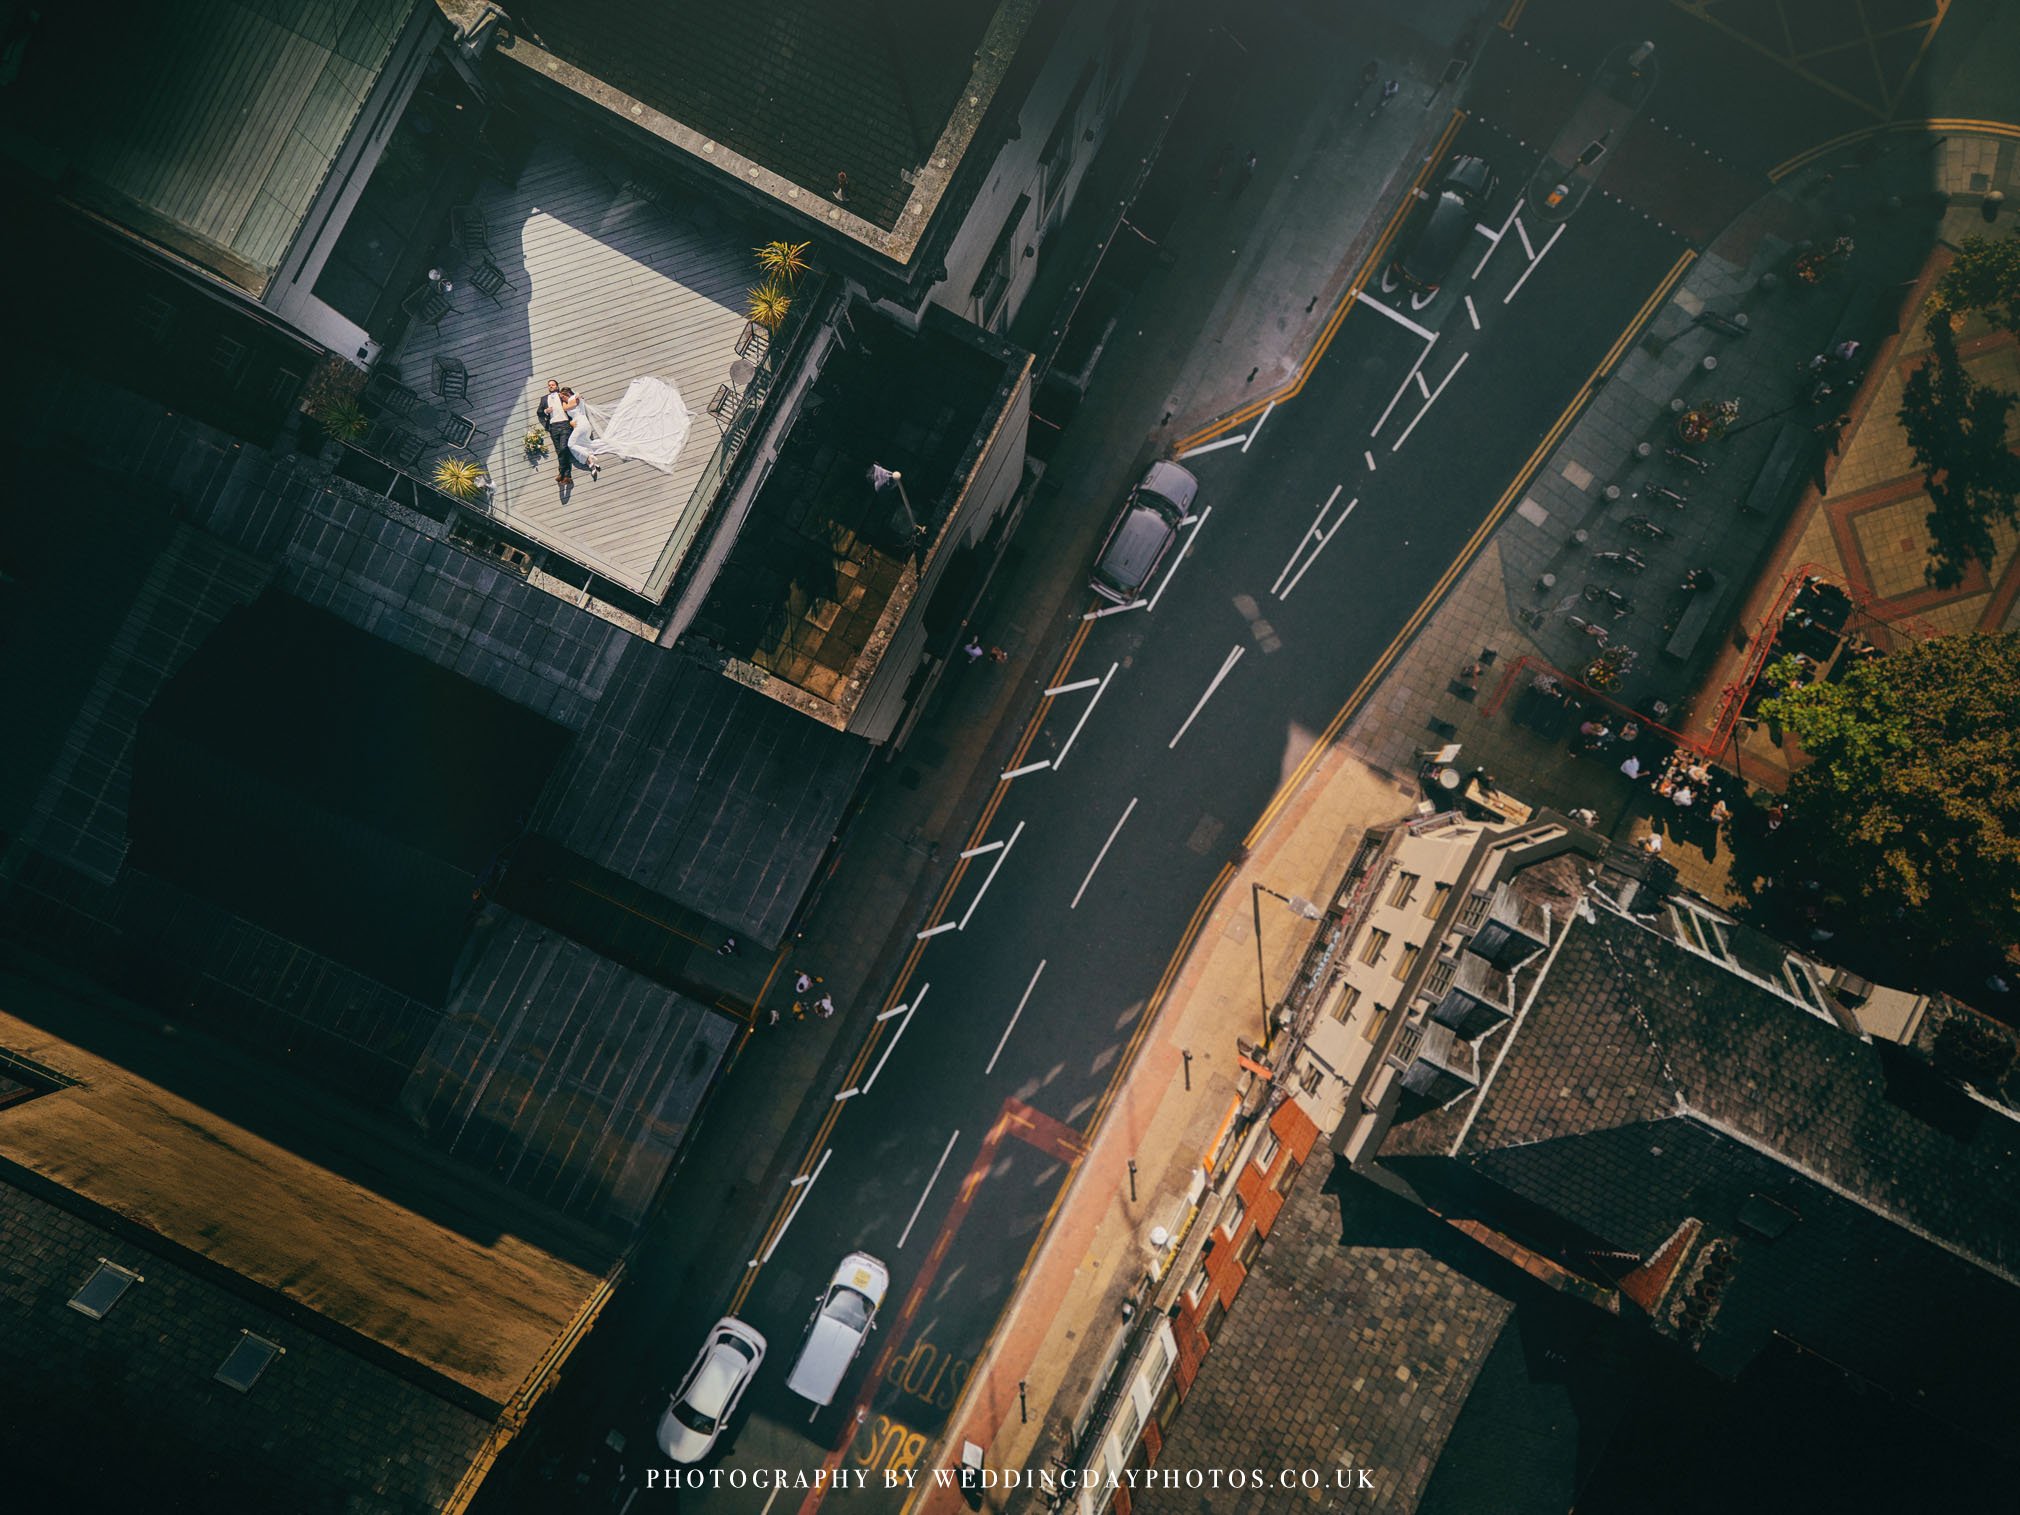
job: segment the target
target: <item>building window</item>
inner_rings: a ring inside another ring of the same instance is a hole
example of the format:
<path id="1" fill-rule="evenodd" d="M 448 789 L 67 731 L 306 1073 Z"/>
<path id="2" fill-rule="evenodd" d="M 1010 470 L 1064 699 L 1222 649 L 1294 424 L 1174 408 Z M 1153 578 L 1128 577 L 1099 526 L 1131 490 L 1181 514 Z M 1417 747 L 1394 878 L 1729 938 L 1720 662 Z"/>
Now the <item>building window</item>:
<path id="1" fill-rule="evenodd" d="M 1406 944 L 1400 956 L 1394 975 L 1400 980 L 1407 979 L 1421 955 L 1422 947 L 1416 944 Z"/>
<path id="2" fill-rule="evenodd" d="M 1031 202 L 1030 195 L 1020 195 L 976 281 L 972 294 L 979 308 L 979 324 L 990 328 L 1002 311 L 1011 284 L 1016 255 L 1016 244 Z"/>
<path id="3" fill-rule="evenodd" d="M 1175 1378 L 1168 1383 L 1153 1409 L 1153 1418 L 1161 1433 L 1168 1433 L 1182 1402 L 1182 1393 Z"/>
<path id="4" fill-rule="evenodd" d="M 1282 1148 L 1282 1142 L 1273 1129 L 1266 1129 L 1254 1159 L 1255 1165 L 1266 1173 Z"/>
<path id="5" fill-rule="evenodd" d="M 1119 1445 L 1126 1451 L 1141 1431 L 1141 1414 L 1137 1406 L 1134 1395 L 1131 1391 L 1122 1396 L 1117 1432 Z"/>
<path id="6" fill-rule="evenodd" d="M 1225 1301 L 1217 1298 L 1201 1321 L 1200 1330 L 1208 1345 L 1212 1344 L 1228 1312 L 1228 1306 Z"/>
<path id="7" fill-rule="evenodd" d="M 1399 872 L 1388 902 L 1392 908 L 1407 908 L 1411 902 L 1420 879 L 1419 875 L 1407 872 Z"/>
<path id="8" fill-rule="evenodd" d="M 157 343 L 167 342 L 171 330 L 174 310 L 170 302 L 157 296 L 142 294 L 136 302 L 133 318 L 134 328 Z"/>
<path id="9" fill-rule="evenodd" d="M 214 1375 L 215 1380 L 242 1393 L 249 1391 L 275 1357 L 284 1354 L 284 1349 L 278 1344 L 247 1331 L 242 1331 L 240 1338 Z"/>
<path id="10" fill-rule="evenodd" d="M 1483 893 L 1476 892 L 1468 897 L 1460 910 L 1459 925 L 1463 928 L 1472 929 L 1478 927 L 1485 918 L 1489 904 L 1488 897 Z"/>
<path id="11" fill-rule="evenodd" d="M 1427 978 L 1426 989 L 1431 995 L 1440 996 L 1449 988 L 1455 974 L 1456 964 L 1452 958 L 1440 958 L 1433 966 Z"/>
<path id="12" fill-rule="evenodd" d="M 1432 892 L 1424 911 L 1426 918 L 1436 919 L 1443 910 L 1453 886 L 1447 881 L 1433 884 Z"/>
<path id="13" fill-rule="evenodd" d="M 1270 1187 L 1274 1192 L 1280 1195 L 1287 1193 L 1294 1182 L 1301 1166 L 1297 1161 L 1293 1160 L 1285 1163 Z"/>
<path id="14" fill-rule="evenodd" d="M 247 351 L 245 345 L 229 337 L 220 336 L 215 339 L 210 354 L 210 364 L 227 378 L 237 378 Z"/>
<path id="15" fill-rule="evenodd" d="M 1330 1015 L 1335 1021 L 1343 1023 L 1349 1020 L 1361 998 L 1361 990 L 1347 984 L 1336 998 Z"/>
<path id="16" fill-rule="evenodd" d="M 1204 1296 L 1211 1282 L 1210 1274 L 1203 1260 L 1198 1266 L 1187 1287 L 1187 1297 L 1190 1303 L 1197 1305 Z"/>
<path id="17" fill-rule="evenodd" d="M 1360 954 L 1360 960 L 1369 966 L 1378 965 L 1390 940 L 1390 933 L 1376 928 L 1371 928 Z"/>
<path id="18" fill-rule="evenodd" d="M 69 1307 L 95 1320 L 103 1319 L 132 1284 L 144 1281 L 142 1275 L 101 1258 L 94 1272 L 68 1301 Z"/>
<path id="19" fill-rule="evenodd" d="M 1376 1041 L 1382 1033 L 1392 1008 L 1378 1002 L 1367 1022 L 1364 1038 L 1370 1042 Z"/>
<path id="20" fill-rule="evenodd" d="M 1232 1199 L 1221 1223 L 1221 1231 L 1231 1239 L 1239 1232 L 1246 1217 L 1246 1204 L 1237 1193 Z"/>
<path id="21" fill-rule="evenodd" d="M 281 368 L 275 370 L 268 380 L 265 403 L 274 407 L 281 407 L 291 403 L 303 384 L 305 375 L 292 370 Z"/>
<path id="22" fill-rule="evenodd" d="M 1096 73 L 1096 65 L 1090 62 L 1084 70 L 1048 139 L 1039 161 L 1043 177 L 1043 213 L 1049 214 L 1057 202 L 1071 173 L 1079 134 L 1079 117 L 1086 94 Z"/>
<path id="23" fill-rule="evenodd" d="M 1307 1064 L 1300 1076 L 1300 1086 L 1306 1095 L 1316 1095 L 1324 1077 L 1324 1071 L 1315 1061 Z"/>
<path id="24" fill-rule="evenodd" d="M 1236 1258 L 1237 1262 L 1245 1272 L 1252 1271 L 1255 1260 L 1259 1253 L 1264 1239 L 1264 1233 L 1258 1228 L 1251 1228 L 1237 1250 Z"/>

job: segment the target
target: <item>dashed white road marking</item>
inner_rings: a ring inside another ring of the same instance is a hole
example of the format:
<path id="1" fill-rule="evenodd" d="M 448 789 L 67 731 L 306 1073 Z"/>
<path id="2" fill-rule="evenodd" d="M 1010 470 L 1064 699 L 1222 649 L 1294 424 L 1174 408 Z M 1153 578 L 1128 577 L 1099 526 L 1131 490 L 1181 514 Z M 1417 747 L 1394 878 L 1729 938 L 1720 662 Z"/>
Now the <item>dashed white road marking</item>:
<path id="1" fill-rule="evenodd" d="M 940 1158 L 926 1184 L 897 1243 L 897 1249 L 902 1251 L 927 1199 L 941 1174 L 952 1148 L 960 1133 L 957 1128 L 950 1136 Z"/>
<path id="2" fill-rule="evenodd" d="M 1091 866 L 1068 908 L 1075 909 L 1083 896 L 1094 875 L 1110 849 L 1115 839 L 1138 803 L 1138 797 L 1132 797 Z"/>
<path id="3" fill-rule="evenodd" d="M 1237 644 L 1225 659 L 1220 669 L 1196 703 L 1191 712 L 1168 744 L 1168 750 L 1174 749 L 1187 730 L 1226 677 L 1244 654 L 1245 648 Z"/>
<path id="4" fill-rule="evenodd" d="M 1046 960 L 1041 959 L 1034 972 L 985 1068 L 985 1076 L 991 1073 L 1034 990 L 1039 977 L 1046 967 Z"/>

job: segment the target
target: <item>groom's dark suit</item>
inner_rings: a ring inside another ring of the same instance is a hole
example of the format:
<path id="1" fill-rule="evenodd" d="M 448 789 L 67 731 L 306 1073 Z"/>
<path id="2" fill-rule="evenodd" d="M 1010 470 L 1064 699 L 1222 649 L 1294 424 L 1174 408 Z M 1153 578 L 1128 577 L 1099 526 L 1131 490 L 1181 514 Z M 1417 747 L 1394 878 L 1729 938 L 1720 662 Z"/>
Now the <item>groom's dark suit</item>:
<path id="1" fill-rule="evenodd" d="M 572 479 L 572 457 L 568 445 L 571 428 L 561 394 L 552 390 L 543 397 L 540 407 L 541 417 L 554 446 L 560 479 Z"/>

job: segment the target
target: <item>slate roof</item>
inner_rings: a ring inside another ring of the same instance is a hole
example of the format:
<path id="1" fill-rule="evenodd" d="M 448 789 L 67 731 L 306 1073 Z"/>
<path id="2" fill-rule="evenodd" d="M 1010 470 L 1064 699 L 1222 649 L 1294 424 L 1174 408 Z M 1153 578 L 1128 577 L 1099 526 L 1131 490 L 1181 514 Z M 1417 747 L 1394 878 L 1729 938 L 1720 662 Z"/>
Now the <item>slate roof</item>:
<path id="1" fill-rule="evenodd" d="M 980 40 L 1003 0 L 780 0 L 760 7 L 670 5 L 661 0 L 525 0 L 510 7 L 517 30 L 563 61 L 822 198 L 834 188 L 837 171 L 848 174 L 850 212 L 890 230 L 912 191 L 903 176 L 926 162 L 969 80 Z"/>
<path id="2" fill-rule="evenodd" d="M 871 752 L 868 742 L 837 732 L 685 656 L 636 641 L 626 652 L 592 718 L 558 769 L 534 828 L 593 862 L 721 923 L 742 938 L 771 948 L 783 937 L 837 828 Z"/>
<path id="3" fill-rule="evenodd" d="M 1294 1188 L 1164 1441 L 1156 1464 L 1181 1468 L 1315 1468 L 1329 1481 L 1334 1467 L 1369 1469 L 1375 1491 L 1338 1496 L 1348 1508 L 1413 1509 L 1482 1365 L 1513 1316 L 1518 1274 L 1435 1219 L 1348 1170 L 1342 1161 L 1322 1183 L 1314 1165 Z M 1210 1509 L 1218 1515 L 1275 1515 L 1293 1501 L 1273 1486 L 1247 1492 L 1145 1489 L 1132 1498 L 1135 1515 L 1186 1515 Z"/>
<path id="4" fill-rule="evenodd" d="M 149 240 L 157 241 L 258 297 L 287 252 L 420 0 L 180 0 L 174 5 L 127 2 L 46 7 L 28 43 L 21 72 L 5 93 L 4 131 L 17 139 L 15 159 L 69 175 L 64 190 Z"/>
<path id="5" fill-rule="evenodd" d="M 1906 1050 L 1868 1041 L 1632 921 L 1604 911 L 1572 922 L 1535 1000 L 1509 1030 L 1483 1036 L 1482 1065 L 1500 1064 L 1481 1095 L 1393 1129 L 1382 1156 L 1451 1214 L 1463 1205 L 1592 1273 L 1620 1273 L 1625 1259 L 1650 1257 L 1689 1218 L 1735 1258 L 1702 1333 L 1682 1332 L 1706 1367 L 1736 1376 L 1781 1336 L 2011 1452 L 2020 1452 L 2020 1395 L 2004 1356 L 1985 1347 L 2020 1335 L 2020 1126 L 1944 1084 Z M 1449 1152 L 1469 1114 L 1456 1165 L 1436 1166 L 1428 1155 Z M 1746 1218 L 1766 1212 L 1785 1222 L 1770 1236 Z M 1681 1328 L 1658 1302 L 1658 1325 Z"/>

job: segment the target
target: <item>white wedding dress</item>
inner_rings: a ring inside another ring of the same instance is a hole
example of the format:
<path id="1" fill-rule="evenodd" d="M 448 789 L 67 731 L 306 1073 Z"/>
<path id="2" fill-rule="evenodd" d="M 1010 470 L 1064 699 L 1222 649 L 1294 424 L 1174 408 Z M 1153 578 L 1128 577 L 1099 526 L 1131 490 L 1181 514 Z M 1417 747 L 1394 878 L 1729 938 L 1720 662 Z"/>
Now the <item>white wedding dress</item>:
<path id="1" fill-rule="evenodd" d="M 671 472 L 688 436 L 692 418 L 676 387 L 668 381 L 653 377 L 633 379 L 614 411 L 606 413 L 583 400 L 572 413 L 568 449 L 579 465 L 591 468 L 612 457 L 641 461 L 662 472 Z"/>

